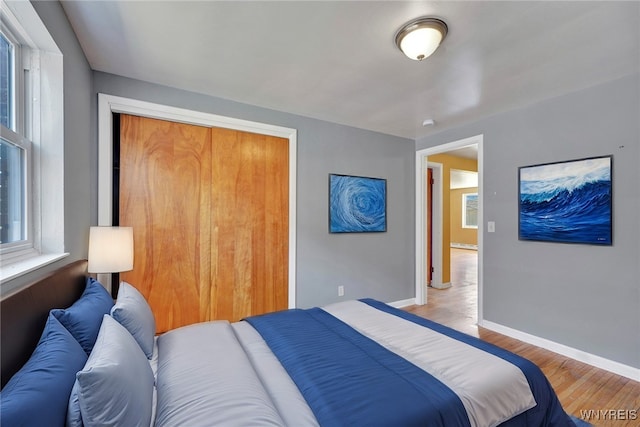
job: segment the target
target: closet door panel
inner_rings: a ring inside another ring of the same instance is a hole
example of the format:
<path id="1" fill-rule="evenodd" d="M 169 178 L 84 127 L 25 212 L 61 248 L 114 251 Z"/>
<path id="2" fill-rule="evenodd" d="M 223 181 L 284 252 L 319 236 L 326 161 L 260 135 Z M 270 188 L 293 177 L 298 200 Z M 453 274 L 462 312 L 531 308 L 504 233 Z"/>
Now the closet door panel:
<path id="1" fill-rule="evenodd" d="M 212 304 L 215 317 L 235 321 L 243 317 L 288 308 L 288 140 L 274 137 L 226 129 L 213 128 L 213 148 L 212 245 Z"/>
<path id="2" fill-rule="evenodd" d="M 122 273 L 121 278 L 138 288 L 147 299 L 155 315 L 159 333 L 181 326 L 210 319 L 210 279 L 211 223 L 210 219 L 211 199 L 211 129 L 202 127 L 132 116 L 121 115 L 120 165 L 120 224 L 134 227 L 134 271 Z"/>
<path id="3" fill-rule="evenodd" d="M 265 144 L 266 168 L 265 182 L 268 195 L 265 199 L 265 247 L 271 252 L 267 254 L 265 265 L 265 272 L 264 293 L 262 303 L 264 307 L 269 307 L 271 311 L 284 309 L 288 308 L 288 286 L 289 228 L 289 161 L 288 140 L 272 137 L 269 143 Z M 270 257 L 274 258 L 269 262 Z"/>

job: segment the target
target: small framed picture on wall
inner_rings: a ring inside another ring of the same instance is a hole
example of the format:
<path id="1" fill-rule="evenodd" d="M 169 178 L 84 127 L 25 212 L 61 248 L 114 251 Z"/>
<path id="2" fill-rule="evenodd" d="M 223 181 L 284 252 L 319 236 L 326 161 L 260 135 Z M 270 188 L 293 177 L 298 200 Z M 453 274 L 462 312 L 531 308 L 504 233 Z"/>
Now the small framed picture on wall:
<path id="1" fill-rule="evenodd" d="M 329 233 L 351 233 L 374 232 L 385 232 L 387 228 L 387 184 L 386 179 L 334 174 L 329 174 Z"/>

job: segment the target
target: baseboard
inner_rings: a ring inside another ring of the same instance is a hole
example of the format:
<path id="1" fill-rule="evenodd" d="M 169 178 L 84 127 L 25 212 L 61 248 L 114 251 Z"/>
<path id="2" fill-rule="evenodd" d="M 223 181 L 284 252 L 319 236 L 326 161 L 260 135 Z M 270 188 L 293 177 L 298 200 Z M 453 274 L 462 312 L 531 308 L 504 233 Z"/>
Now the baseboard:
<path id="1" fill-rule="evenodd" d="M 478 250 L 478 246 L 473 244 L 457 243 L 451 243 L 450 246 L 452 248 L 465 249 L 474 250 Z"/>
<path id="2" fill-rule="evenodd" d="M 539 337 L 514 329 L 489 321 L 483 320 L 477 324 L 482 327 L 522 341 L 554 352 L 571 358 L 590 365 L 625 377 L 640 382 L 640 369 L 611 360 L 543 338 Z"/>
<path id="3" fill-rule="evenodd" d="M 395 308 L 401 308 L 413 305 L 416 305 L 416 301 L 415 298 L 412 298 L 388 303 L 386 304 L 389 305 Z"/>
<path id="4" fill-rule="evenodd" d="M 438 284 L 434 282 L 433 281 L 430 285 L 432 288 L 437 289 L 446 289 L 451 287 L 453 285 L 449 282 Z"/>

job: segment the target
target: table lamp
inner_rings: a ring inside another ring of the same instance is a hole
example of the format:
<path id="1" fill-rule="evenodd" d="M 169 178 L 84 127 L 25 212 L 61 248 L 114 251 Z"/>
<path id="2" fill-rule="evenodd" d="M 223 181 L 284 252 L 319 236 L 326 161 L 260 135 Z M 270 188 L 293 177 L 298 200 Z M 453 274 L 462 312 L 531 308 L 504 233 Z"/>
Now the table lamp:
<path id="1" fill-rule="evenodd" d="M 88 256 L 88 273 L 119 273 L 125 271 L 129 271 L 133 269 L 133 227 L 91 226 L 90 230 Z M 117 295 L 117 285 L 120 281 L 116 280 L 116 286 L 108 286 L 112 283 L 103 283 L 106 287 L 111 288 L 112 296 Z"/>

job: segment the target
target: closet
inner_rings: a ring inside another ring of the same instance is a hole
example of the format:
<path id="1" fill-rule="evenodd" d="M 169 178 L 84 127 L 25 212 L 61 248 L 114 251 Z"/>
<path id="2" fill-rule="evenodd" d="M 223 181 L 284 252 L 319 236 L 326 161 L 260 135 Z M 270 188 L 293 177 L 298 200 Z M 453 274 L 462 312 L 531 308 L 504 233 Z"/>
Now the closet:
<path id="1" fill-rule="evenodd" d="M 119 118 L 119 191 L 117 211 L 120 225 L 132 226 L 134 230 L 134 270 L 120 274 L 121 278 L 135 286 L 147 299 L 155 315 L 158 333 L 197 322 L 220 319 L 235 321 L 247 316 L 288 308 L 289 187 L 289 143 L 287 139 L 229 129 L 205 127 L 122 114 Z"/>

